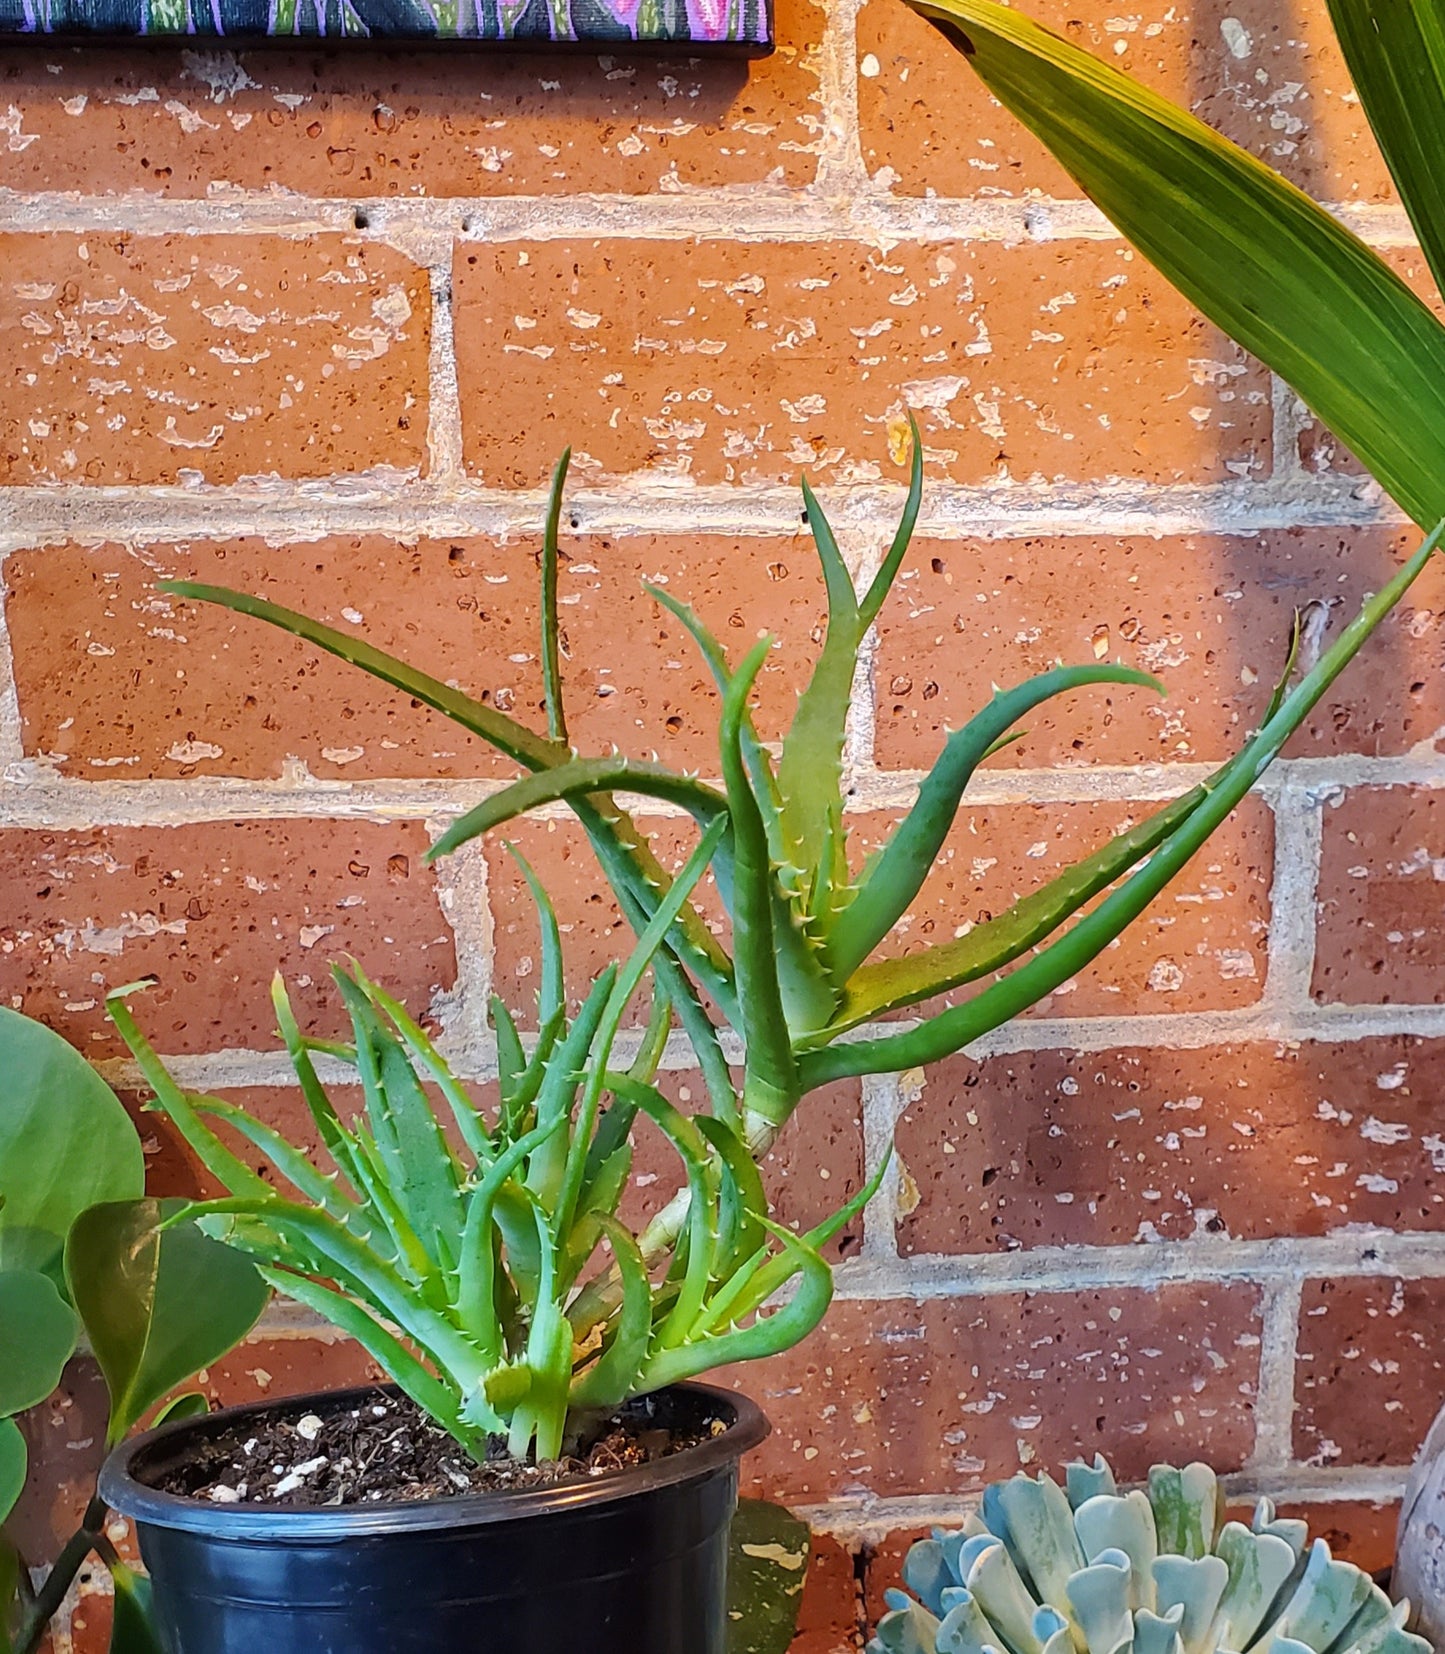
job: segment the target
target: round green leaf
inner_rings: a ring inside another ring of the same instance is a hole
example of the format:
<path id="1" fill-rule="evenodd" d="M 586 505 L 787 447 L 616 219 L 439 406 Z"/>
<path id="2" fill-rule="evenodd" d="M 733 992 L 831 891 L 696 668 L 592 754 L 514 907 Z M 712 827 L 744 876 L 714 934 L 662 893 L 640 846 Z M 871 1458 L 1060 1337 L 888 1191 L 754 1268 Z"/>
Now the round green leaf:
<path id="1" fill-rule="evenodd" d="M 39 1269 L 60 1283 L 64 1242 L 73 1220 L 93 1203 L 138 1197 L 144 1190 L 144 1165 L 139 1137 L 116 1096 L 79 1054 L 50 1028 L 0 1006 L 0 1269 Z"/>
<path id="2" fill-rule="evenodd" d="M 33 1270 L 0 1270 L 0 1325 L 5 1331 L 0 1347 L 0 1417 L 18 1413 L 38 1404 L 53 1392 L 77 1341 L 76 1317 L 49 1277 Z"/>
<path id="3" fill-rule="evenodd" d="M 192 1222 L 162 1231 L 158 1226 L 185 1203 L 147 1199 L 95 1205 L 75 1220 L 66 1248 L 66 1276 L 112 1398 L 109 1440 L 118 1441 L 161 1397 L 228 1351 L 252 1328 L 270 1292 L 247 1256 L 203 1235 Z"/>
<path id="4" fill-rule="evenodd" d="M 109 1654 L 165 1654 L 154 1623 L 152 1585 L 148 1577 L 141 1576 L 117 1559 L 109 1565 L 114 1585 L 113 1602 L 113 1622 Z"/>
<path id="5" fill-rule="evenodd" d="M 15 1420 L 6 1418 L 0 1421 L 0 1523 L 6 1519 L 18 1500 L 25 1481 L 27 1462 L 27 1452 L 24 1438 Z"/>

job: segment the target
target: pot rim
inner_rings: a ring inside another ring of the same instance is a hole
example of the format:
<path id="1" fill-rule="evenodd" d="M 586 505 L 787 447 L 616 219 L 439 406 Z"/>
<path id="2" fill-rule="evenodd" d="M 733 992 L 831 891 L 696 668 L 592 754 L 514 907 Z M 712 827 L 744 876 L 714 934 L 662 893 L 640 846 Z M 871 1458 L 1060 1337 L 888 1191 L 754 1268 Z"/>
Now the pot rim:
<path id="1" fill-rule="evenodd" d="M 330 1506 L 218 1504 L 151 1488 L 133 1474 L 136 1463 L 187 1436 L 224 1430 L 237 1420 L 299 1408 L 310 1396 L 332 1402 L 396 1391 L 395 1385 L 371 1384 L 222 1409 L 199 1418 L 170 1423 L 125 1441 L 105 1460 L 99 1480 L 99 1495 L 110 1508 L 140 1524 L 208 1534 L 214 1538 L 269 1542 L 334 1540 L 435 1529 L 483 1526 L 594 1508 L 688 1481 L 702 1480 L 734 1463 L 769 1434 L 768 1420 L 751 1398 L 710 1385 L 685 1381 L 659 1393 L 684 1393 L 709 1401 L 729 1423 L 723 1433 L 654 1462 L 596 1479 L 531 1490 L 464 1494 L 407 1502 Z"/>

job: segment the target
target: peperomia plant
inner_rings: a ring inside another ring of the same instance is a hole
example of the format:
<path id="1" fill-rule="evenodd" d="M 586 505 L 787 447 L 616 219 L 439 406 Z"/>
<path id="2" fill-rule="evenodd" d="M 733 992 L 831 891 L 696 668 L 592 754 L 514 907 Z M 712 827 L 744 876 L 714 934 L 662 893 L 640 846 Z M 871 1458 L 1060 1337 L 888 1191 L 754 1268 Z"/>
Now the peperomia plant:
<path id="1" fill-rule="evenodd" d="M 913 903 L 949 831 L 976 767 L 1018 735 L 1018 721 L 1054 695 L 1103 682 L 1162 688 L 1153 677 L 1116 665 L 1062 666 L 995 696 L 973 719 L 948 737 L 915 802 L 883 848 L 856 870 L 849 856 L 842 770 L 846 718 L 860 650 L 903 562 L 922 499 L 922 456 L 915 427 L 910 485 L 902 520 L 877 573 L 859 598 L 828 521 L 805 479 L 803 496 L 828 595 L 826 640 L 776 759 L 753 725 L 748 699 L 771 641 L 764 638 L 736 665 L 688 608 L 665 590 L 649 588 L 692 636 L 722 692 L 716 785 L 626 756 L 578 757 L 568 743 L 561 679 L 557 602 L 558 530 L 567 455 L 554 472 L 541 563 L 545 735 L 349 635 L 258 598 L 191 582 L 162 582 L 162 589 L 265 619 L 348 661 L 450 717 L 534 773 L 493 794 L 450 826 L 430 852 L 434 858 L 544 803 L 566 799 L 584 827 L 624 913 L 640 934 L 673 899 L 675 887 L 616 793 L 643 794 L 686 809 L 704 827 L 724 825 L 715 860 L 716 883 L 731 921 L 731 950 L 686 898 L 679 900 L 653 965 L 699 1056 L 718 1119 L 738 1127 L 755 1156 L 765 1151 L 806 1092 L 842 1077 L 903 1070 L 959 1051 L 1060 987 L 1099 954 L 1156 896 L 1231 812 L 1429 559 L 1443 523 L 1292 688 L 1294 649 L 1260 727 L 1210 778 L 967 934 L 901 958 L 879 958 L 879 945 Z M 975 983 L 974 995 L 912 1024 L 858 1034 L 881 1017 Z M 713 1014 L 741 1035 L 745 1056 L 742 1094 L 734 1095 Z M 673 1239 L 688 1210 L 686 1194 L 644 1236 L 644 1253 Z"/>
<path id="2" fill-rule="evenodd" d="M 629 960 L 600 974 L 574 1018 L 566 1014 L 559 926 L 544 890 L 522 861 L 542 921 L 541 1033 L 529 1056 L 506 1009 L 494 1000 L 501 1102 L 490 1113 L 473 1102 L 421 1025 L 355 965 L 333 972 L 355 1034 L 346 1045 L 303 1037 L 279 980 L 273 993 L 279 1026 L 330 1166 L 324 1171 L 265 1124 L 225 1101 L 182 1093 L 143 1036 L 119 988 L 109 1001 L 111 1014 L 166 1114 L 229 1197 L 191 1204 L 177 1213 L 260 1260 L 264 1279 L 359 1341 L 416 1403 L 481 1462 L 493 1436 L 505 1436 L 513 1455 L 547 1460 L 626 1400 L 728 1363 L 771 1354 L 794 1344 L 817 1324 L 832 1297 L 832 1272 L 819 1251 L 870 1198 L 882 1169 L 836 1216 L 801 1236 L 771 1221 L 759 1172 L 730 1118 L 685 1115 L 652 1083 L 672 1019 L 666 993 L 657 990 L 643 1048 L 625 1072 L 609 1066 L 618 1029 L 664 938 L 722 842 L 726 822 L 713 821 L 654 912 Z M 688 1221 L 664 1261 L 648 1258 L 620 1215 L 638 1118 L 649 1120 L 681 1159 L 689 1190 Z M 314 1059 L 318 1052 L 342 1063 L 364 1091 L 364 1110 L 348 1124 L 329 1098 Z M 287 1188 L 277 1189 L 223 1142 L 213 1125 L 224 1126 L 264 1154 Z M 621 1286 L 615 1297 L 595 1289 L 614 1269 Z M 765 1312 L 771 1298 L 796 1279 L 788 1302 Z"/>
<path id="3" fill-rule="evenodd" d="M 116 1588 L 112 1654 L 153 1654 L 146 1614 L 146 1582 L 123 1563 L 105 1533 L 106 1507 L 95 1497 L 38 1590 L 32 1592 L 28 1560 L 3 1530 L 24 1491 L 28 1454 L 19 1416 L 46 1401 L 58 1386 L 83 1329 L 106 1382 L 110 1404 L 105 1443 L 114 1445 L 192 1376 L 240 1342 L 259 1316 L 270 1293 L 248 1261 L 175 1217 L 183 1202 L 145 1199 L 142 1143 L 119 1100 L 89 1064 L 55 1032 L 13 1010 L 0 1008 L 0 1351 L 0 1652 L 27 1654 L 38 1645 L 82 1564 L 94 1552 L 109 1568 Z M 206 1410 L 205 1397 L 190 1391 L 168 1402 L 162 1417 Z"/>

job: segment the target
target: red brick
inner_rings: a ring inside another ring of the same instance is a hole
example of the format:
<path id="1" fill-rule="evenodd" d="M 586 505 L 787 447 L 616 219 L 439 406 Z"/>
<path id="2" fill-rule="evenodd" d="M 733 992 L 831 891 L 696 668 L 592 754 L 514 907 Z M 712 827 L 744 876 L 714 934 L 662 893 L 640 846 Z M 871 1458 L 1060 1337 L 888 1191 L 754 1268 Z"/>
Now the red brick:
<path id="1" fill-rule="evenodd" d="M 1393 1566 L 1397 1524 L 1400 1510 L 1399 1501 L 1378 1502 L 1345 1500 L 1337 1502 L 1306 1504 L 1282 1503 L 1277 1507 L 1280 1517 L 1305 1519 L 1309 1524 L 1311 1536 L 1324 1539 L 1334 1555 L 1353 1563 L 1368 1573 L 1377 1574 Z"/>
<path id="2" fill-rule="evenodd" d="M 1057 1469 L 1066 1459 L 1105 1450 L 1122 1478 L 1139 1478 L 1152 1462 L 1204 1458 L 1223 1471 L 1238 1467 L 1252 1447 L 1258 1340 L 1257 1296 L 1244 1286 L 1171 1286 L 1149 1291 L 1122 1289 L 913 1302 L 837 1302 L 820 1329 L 792 1352 L 727 1371 L 724 1381 L 754 1396 L 773 1420 L 772 1437 L 743 1464 L 744 1492 L 808 1502 L 834 1496 L 969 1492 L 1022 1466 Z"/>
<path id="3" fill-rule="evenodd" d="M 854 1555 L 829 1535 L 813 1534 L 796 1634 L 789 1648 L 789 1654 L 852 1654 L 861 1647 L 858 1594 Z"/>
<path id="4" fill-rule="evenodd" d="M 812 178 L 821 117 L 817 108 L 823 8 L 806 0 L 778 0 L 775 56 L 753 64 L 622 54 L 487 54 L 463 51 L 323 54 L 282 49 L 223 55 L 86 48 L 84 55 L 12 51 L 3 67 L 0 94 L 20 115 L 19 140 L 3 157 L 0 179 L 7 188 L 102 194 L 140 190 L 197 198 L 233 190 L 279 190 L 323 197 L 558 195 L 579 190 L 617 193 L 769 182 L 804 185 Z"/>
<path id="5" fill-rule="evenodd" d="M 7 562 L 8 615 L 27 749 L 75 776 L 279 775 L 288 755 L 323 777 L 514 775 L 518 766 L 449 721 L 348 665 L 255 620 L 155 593 L 157 579 L 182 576 L 248 591 L 357 635 L 541 730 L 537 540 L 331 538 L 280 548 L 255 539 L 148 546 L 57 546 L 14 554 Z M 585 753 L 652 754 L 678 766 L 715 768 L 718 701 L 710 675 L 682 627 L 643 590 L 643 581 L 661 581 L 690 602 L 736 658 L 766 629 L 780 640 L 761 677 L 758 721 L 769 732 L 787 720 L 814 656 L 826 606 L 812 542 L 798 539 L 599 537 L 568 540 L 558 583 L 570 738 Z"/>
<path id="6" fill-rule="evenodd" d="M 1177 536 L 1160 540 L 1081 536 L 918 543 L 880 621 L 876 755 L 882 767 L 925 768 L 939 755 L 947 730 L 959 727 L 989 699 L 994 683 L 1008 687 L 1055 665 L 1108 661 L 1157 673 L 1169 693 L 1162 699 L 1146 689 L 1099 687 L 1077 691 L 1029 713 L 1027 737 L 991 762 L 996 768 L 1223 760 L 1256 728 L 1283 662 L 1293 611 L 1327 603 L 1334 636 L 1418 542 L 1418 533 L 1376 529 L 1278 531 L 1257 536 Z M 1432 564 L 1290 743 L 1292 756 L 1347 752 L 1376 756 L 1407 751 L 1445 727 L 1445 573 Z"/>
<path id="7" fill-rule="evenodd" d="M 1305 1283 L 1299 1332 L 1294 1443 L 1296 1457 L 1319 1465 L 1409 1465 L 1439 1407 L 1445 1376 L 1445 1347 L 1439 1334 L 1445 1309 L 1445 1281 L 1377 1277 L 1319 1280 Z"/>
<path id="8" fill-rule="evenodd" d="M 896 1146 L 911 1179 L 898 1241 L 904 1253 L 1006 1250 L 1031 1246 L 1118 1245 L 1137 1241 L 1320 1235 L 1366 1225 L 1424 1230 L 1445 1229 L 1445 1141 L 1440 1137 L 1438 1099 L 1445 1084 L 1445 1044 L 1398 1036 L 1346 1044 L 1250 1044 L 1186 1051 L 1139 1047 L 1084 1055 L 1067 1051 L 1005 1054 L 978 1063 L 962 1055 L 927 1069 L 920 1097 L 901 1117 Z"/>
<path id="9" fill-rule="evenodd" d="M 389 248 L 337 235 L 294 240 L 262 236 L 141 238 L 110 231 L 86 235 L 9 235 L 0 240 L 0 258 L 13 274 L 0 288 L 0 346 L 8 363 L 4 417 L 0 421 L 0 482 L 171 483 L 186 477 L 224 484 L 251 475 L 309 478 L 373 468 L 425 469 L 429 293 L 426 273 Z"/>
<path id="10" fill-rule="evenodd" d="M 93 1562 L 81 1571 L 81 1590 L 70 1620 L 68 1654 L 109 1654 L 111 1633 L 113 1598 L 103 1578 L 103 1568 Z M 46 1644 L 41 1646 L 43 1654 L 52 1645 Z"/>
<path id="11" fill-rule="evenodd" d="M 1267 380 L 1126 247 L 1092 242 L 902 245 L 882 254 L 852 243 L 733 244 L 722 241 L 623 241 L 461 246 L 455 262 L 458 356 L 469 467 L 491 486 L 539 485 L 556 447 L 571 440 L 588 477 L 687 476 L 700 483 L 782 481 L 805 465 L 820 480 L 867 480 L 883 473 L 890 445 L 903 447 L 902 409 L 918 407 L 932 472 L 961 480 L 1126 476 L 1164 483 L 1269 472 L 1271 414 Z"/>
<path id="12" fill-rule="evenodd" d="M 1383 201 L 1394 199 L 1388 175 L 1359 105 L 1324 13 L 1286 14 L 1255 0 L 1228 8 L 1153 3 L 1141 11 L 1122 13 L 1105 5 L 1038 0 L 1029 15 L 1169 98 L 1183 104 L 1322 200 Z M 860 123 L 864 162 L 877 179 L 908 195 L 1014 196 L 1032 192 L 1072 199 L 1081 192 L 1038 142 L 985 92 L 955 48 L 899 0 L 866 0 L 858 20 Z M 1238 27 L 1226 41 L 1222 24 Z"/>
<path id="13" fill-rule="evenodd" d="M 104 1381 L 93 1358 L 78 1355 L 67 1364 L 59 1385 L 45 1401 L 21 1417 L 20 1426 L 27 1440 L 29 1462 L 25 1490 L 6 1524 L 6 1533 L 32 1566 L 51 1564 L 80 1523 L 95 1488 L 95 1478 L 105 1457 L 104 1436 L 110 1408 Z"/>
<path id="14" fill-rule="evenodd" d="M 1039 1003 L 1037 1014 L 1077 1016 L 1219 1009 L 1256 1002 L 1264 987 L 1272 846 L 1268 809 L 1256 798 L 1249 798 L 1139 920 L 1071 981 Z M 1001 911 L 1158 806 L 1078 803 L 964 807 L 909 913 L 879 949 L 880 957 L 922 951 Z M 870 814 L 859 818 L 855 850 L 860 854 L 882 842 L 893 824 Z M 947 998 L 954 1000 L 978 991 L 970 986 Z"/>
<path id="15" fill-rule="evenodd" d="M 320 1336 L 274 1337 L 261 1332 L 248 1339 L 203 1374 L 198 1385 L 206 1391 L 213 1408 L 281 1400 L 293 1396 L 378 1382 L 388 1382 L 384 1373 L 359 1346 L 346 1339 Z"/>
<path id="16" fill-rule="evenodd" d="M 871 1632 L 887 1610 L 885 1591 L 902 1587 L 902 1568 L 913 1542 L 933 1536 L 931 1527 L 894 1529 L 866 1551 L 864 1607 L 866 1625 Z"/>
<path id="17" fill-rule="evenodd" d="M 0 990 L 7 1003 L 50 1022 L 92 1056 L 125 1050 L 103 1014 L 105 989 L 154 973 L 160 985 L 132 1002 L 136 1015 L 160 1052 L 177 1053 L 273 1044 L 270 976 L 282 970 L 299 1017 L 312 1031 L 339 1031 L 345 1023 L 328 971 L 329 961 L 355 953 L 375 978 L 400 993 L 415 1012 L 425 1012 L 437 992 L 452 985 L 456 971 L 452 936 L 439 907 L 433 875 L 420 864 L 426 834 L 413 823 L 249 821 L 146 829 L 116 828 L 77 832 L 7 830 L 0 838 L 7 898 L 0 920 Z"/>
<path id="18" fill-rule="evenodd" d="M 1332 801 L 1325 811 L 1319 894 L 1320 923 L 1312 992 L 1317 1001 L 1361 1003 L 1440 1003 L 1445 996 L 1445 934 L 1439 923 L 1439 883 L 1445 876 L 1445 795 L 1405 786 L 1355 789 Z"/>

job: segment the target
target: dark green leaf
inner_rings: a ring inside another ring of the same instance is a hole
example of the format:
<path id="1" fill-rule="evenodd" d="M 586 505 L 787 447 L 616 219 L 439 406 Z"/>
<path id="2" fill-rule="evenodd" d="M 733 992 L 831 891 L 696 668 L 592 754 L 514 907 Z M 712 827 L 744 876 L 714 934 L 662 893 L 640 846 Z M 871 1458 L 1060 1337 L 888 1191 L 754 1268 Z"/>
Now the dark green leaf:
<path id="1" fill-rule="evenodd" d="M 4 1522 L 17 1502 L 24 1487 L 27 1463 L 27 1451 L 24 1437 L 13 1419 L 0 1419 L 0 1523 Z"/>
<path id="2" fill-rule="evenodd" d="M 136 1573 L 117 1559 L 109 1565 L 114 1587 L 114 1609 L 109 1654 L 165 1654 L 153 1621 L 153 1594 L 150 1580 Z"/>
<path id="3" fill-rule="evenodd" d="M 0 1532 L 0 1654 L 11 1654 L 12 1646 L 11 1628 L 14 1620 L 19 1589 L 21 1561 L 15 1548 Z M 5 1511 L 2 1493 L 0 1493 L 0 1521 L 4 1521 Z"/>
<path id="4" fill-rule="evenodd" d="M 46 1399 L 58 1385 L 64 1367 L 75 1348 L 78 1330 L 77 1318 L 49 1276 L 34 1270 L 11 1269 L 0 1273 L 0 1417 L 22 1412 Z"/>
<path id="5" fill-rule="evenodd" d="M 727 1654 L 787 1654 L 796 1629 L 809 1560 L 810 1534 L 806 1524 L 782 1507 L 766 1501 L 741 1498 L 731 1524 L 728 1581 Z"/>
<path id="6" fill-rule="evenodd" d="M 188 1222 L 162 1231 L 159 1225 L 185 1203 L 143 1200 L 101 1204 L 84 1213 L 72 1230 L 66 1252 L 67 1276 L 111 1397 L 110 1441 L 119 1441 L 162 1397 L 238 1344 L 258 1318 L 270 1294 L 251 1261 L 237 1251 L 208 1238 Z"/>
<path id="7" fill-rule="evenodd" d="M 56 1033 L 8 1008 L 0 1008 L 0 1062 L 5 1078 L 0 1105 L 0 1268 L 39 1269 L 61 1284 L 64 1238 L 78 1213 L 96 1202 L 140 1196 L 145 1181 L 140 1139 L 115 1095 L 78 1053 Z"/>
<path id="8" fill-rule="evenodd" d="M 990 0 L 911 0 L 961 51 L 992 93 L 1039 136 L 1100 209 L 1206 316 L 1285 379 L 1423 528 L 1445 515 L 1445 329 L 1386 263 L 1301 191 L 1178 107 L 1023 16 Z"/>

